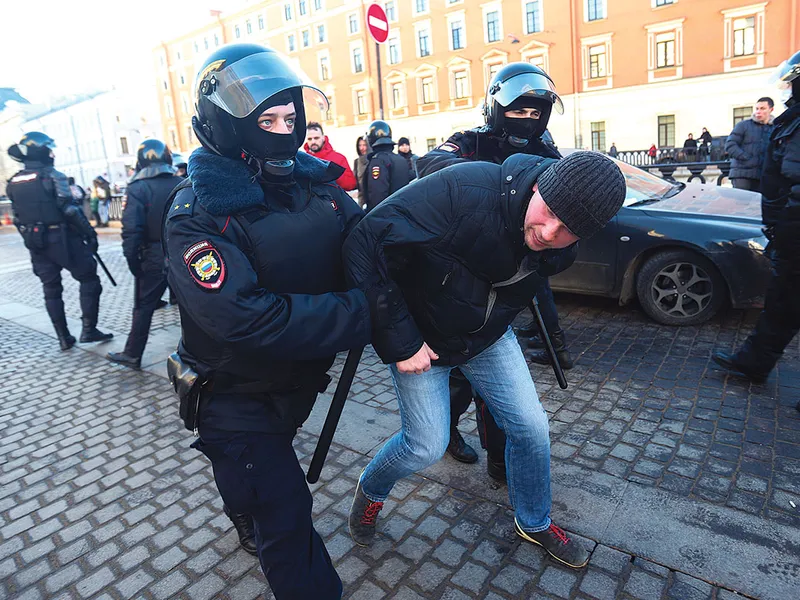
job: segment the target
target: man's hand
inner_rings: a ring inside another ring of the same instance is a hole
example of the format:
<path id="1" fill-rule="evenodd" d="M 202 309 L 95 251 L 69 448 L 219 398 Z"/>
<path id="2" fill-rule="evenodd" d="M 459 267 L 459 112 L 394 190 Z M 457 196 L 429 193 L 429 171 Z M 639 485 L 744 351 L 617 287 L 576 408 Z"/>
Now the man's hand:
<path id="1" fill-rule="evenodd" d="M 96 254 L 98 250 L 99 245 L 97 236 L 95 236 L 86 238 L 86 244 L 88 248 L 92 254 Z"/>
<path id="2" fill-rule="evenodd" d="M 416 374 L 420 374 L 431 369 L 431 360 L 436 360 L 440 357 L 434 352 L 430 348 L 425 342 L 418 352 L 410 358 L 396 363 L 397 368 L 400 373 L 408 374 L 412 373 Z"/>

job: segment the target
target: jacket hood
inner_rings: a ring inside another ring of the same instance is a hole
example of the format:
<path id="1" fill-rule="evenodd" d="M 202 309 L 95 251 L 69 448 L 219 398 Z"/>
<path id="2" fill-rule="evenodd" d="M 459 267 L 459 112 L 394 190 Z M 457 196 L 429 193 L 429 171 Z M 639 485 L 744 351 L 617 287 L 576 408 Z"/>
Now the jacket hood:
<path id="1" fill-rule="evenodd" d="M 193 192 L 204 209 L 213 215 L 226 215 L 263 204 L 264 194 L 252 171 L 243 161 L 218 155 L 202 147 L 195 150 L 191 155 L 188 162 L 187 171 L 192 183 Z M 345 171 L 339 165 L 318 159 L 304 152 L 297 152 L 293 174 L 295 181 L 316 184 L 328 183 L 336 180 Z"/>
<path id="2" fill-rule="evenodd" d="M 767 123 L 762 123 L 756 120 L 755 115 L 754 113 L 751 117 L 751 120 L 758 125 L 773 125 L 776 118 L 772 115 L 771 114 Z"/>
<path id="3" fill-rule="evenodd" d="M 533 194 L 532 188 L 541 173 L 558 160 L 545 158 L 536 155 L 516 154 L 503 161 L 501 168 L 501 191 L 503 200 L 502 204 L 506 226 L 510 232 L 520 232 L 513 237 L 521 250 L 524 245 L 524 237 L 521 233 L 524 225 L 524 216 Z"/>
<path id="4" fill-rule="evenodd" d="M 129 184 L 139 180 L 148 179 L 167 174 L 171 175 L 175 174 L 175 168 L 166 164 L 158 164 L 156 165 L 151 165 L 144 168 L 135 173 L 128 182 Z"/>
<path id="5" fill-rule="evenodd" d="M 318 152 L 314 153 L 310 152 L 309 146 L 307 142 L 303 145 L 303 150 L 310 155 L 319 158 L 325 156 L 334 151 L 331 145 L 327 136 L 324 136 L 324 142 L 322 148 Z"/>

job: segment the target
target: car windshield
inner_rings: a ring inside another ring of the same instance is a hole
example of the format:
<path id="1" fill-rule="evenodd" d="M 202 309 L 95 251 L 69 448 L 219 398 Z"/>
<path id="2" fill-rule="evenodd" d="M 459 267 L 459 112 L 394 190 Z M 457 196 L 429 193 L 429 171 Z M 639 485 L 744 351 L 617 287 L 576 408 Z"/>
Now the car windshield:
<path id="1" fill-rule="evenodd" d="M 641 202 L 650 202 L 655 200 L 659 200 L 670 195 L 673 190 L 681 187 L 649 173 L 639 168 L 612 158 L 620 169 L 625 177 L 627 186 L 626 195 L 624 206 L 631 206 Z"/>

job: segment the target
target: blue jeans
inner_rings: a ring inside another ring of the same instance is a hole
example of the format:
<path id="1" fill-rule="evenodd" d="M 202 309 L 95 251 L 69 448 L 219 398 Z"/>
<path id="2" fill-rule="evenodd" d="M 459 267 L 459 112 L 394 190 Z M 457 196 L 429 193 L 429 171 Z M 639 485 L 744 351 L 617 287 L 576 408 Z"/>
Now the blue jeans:
<path id="1" fill-rule="evenodd" d="M 472 385 L 483 398 L 496 421 L 506 434 L 507 442 L 505 453 L 509 495 L 518 522 L 524 530 L 532 533 L 547 529 L 550 524 L 551 493 L 550 486 L 550 447 L 548 418 L 539 400 L 525 358 L 510 326 L 506 333 L 491 346 L 459 367 Z M 438 461 L 444 454 L 449 441 L 450 419 L 450 397 L 448 381 L 452 366 L 434 366 L 424 374 L 401 374 L 393 363 L 390 369 L 398 399 L 402 424 L 401 431 L 390 439 L 367 466 L 361 478 L 362 491 L 371 501 L 384 501 L 397 481 Z"/>

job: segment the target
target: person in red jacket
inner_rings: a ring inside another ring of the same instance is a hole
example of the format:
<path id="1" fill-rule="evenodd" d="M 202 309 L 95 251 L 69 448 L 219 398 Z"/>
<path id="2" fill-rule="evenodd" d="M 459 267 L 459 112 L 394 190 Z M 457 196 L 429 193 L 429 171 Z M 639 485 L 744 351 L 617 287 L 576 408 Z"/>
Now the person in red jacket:
<path id="1" fill-rule="evenodd" d="M 304 147 L 305 152 L 317 158 L 334 163 L 344 168 L 344 172 L 335 182 L 346 191 L 350 191 L 356 189 L 357 185 L 356 179 L 345 157 L 333 149 L 328 139 L 324 134 L 322 126 L 317 122 L 310 122 L 307 126 L 306 142 Z"/>

